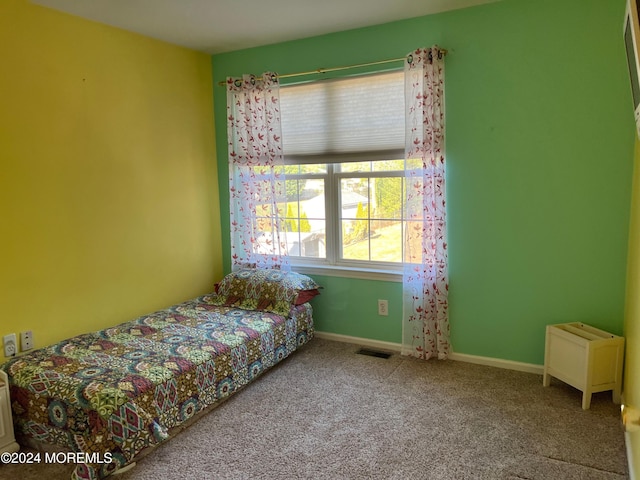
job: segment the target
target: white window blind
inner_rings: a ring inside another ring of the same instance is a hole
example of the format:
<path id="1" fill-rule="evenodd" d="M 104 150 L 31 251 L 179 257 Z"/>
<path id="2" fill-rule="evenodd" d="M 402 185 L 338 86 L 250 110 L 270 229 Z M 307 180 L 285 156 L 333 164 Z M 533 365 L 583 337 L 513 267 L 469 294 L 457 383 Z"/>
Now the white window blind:
<path id="1" fill-rule="evenodd" d="M 404 149 L 404 87 L 402 70 L 280 87 L 283 149 L 287 163 L 320 163 L 402 158 Z"/>

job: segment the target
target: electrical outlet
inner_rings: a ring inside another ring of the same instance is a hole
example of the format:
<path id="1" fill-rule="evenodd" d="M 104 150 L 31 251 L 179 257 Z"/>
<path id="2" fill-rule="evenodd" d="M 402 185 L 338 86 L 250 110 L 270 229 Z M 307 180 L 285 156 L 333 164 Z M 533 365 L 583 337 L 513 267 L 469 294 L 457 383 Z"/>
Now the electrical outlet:
<path id="1" fill-rule="evenodd" d="M 27 351 L 33 348 L 33 335 L 32 331 L 28 330 L 30 331 L 25 331 L 21 332 L 21 351 Z"/>
<path id="2" fill-rule="evenodd" d="M 17 352 L 17 339 L 15 333 L 11 333 L 3 337 L 4 349 L 4 357 L 10 357 L 15 356 Z"/>
<path id="3" fill-rule="evenodd" d="M 384 316 L 388 316 L 388 300 L 380 299 L 378 299 L 378 315 Z"/>

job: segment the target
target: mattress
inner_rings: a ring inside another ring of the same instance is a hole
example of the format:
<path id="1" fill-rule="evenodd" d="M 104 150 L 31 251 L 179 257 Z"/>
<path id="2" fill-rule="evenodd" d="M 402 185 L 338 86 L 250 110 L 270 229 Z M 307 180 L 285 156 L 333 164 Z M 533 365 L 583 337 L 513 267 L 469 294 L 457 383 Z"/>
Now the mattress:
<path id="1" fill-rule="evenodd" d="M 206 295 L 104 330 L 78 336 L 13 359 L 0 367 L 8 373 L 16 436 L 40 443 L 53 444 L 81 454 L 72 478 L 93 479 L 102 478 L 131 463 L 140 452 L 168 438 L 169 430 L 184 423 L 200 411 L 225 399 L 249 383 L 263 372 L 288 356 L 313 336 L 312 308 L 308 303 L 292 306 L 288 317 L 262 311 L 253 311 L 214 305 L 213 295 Z"/>

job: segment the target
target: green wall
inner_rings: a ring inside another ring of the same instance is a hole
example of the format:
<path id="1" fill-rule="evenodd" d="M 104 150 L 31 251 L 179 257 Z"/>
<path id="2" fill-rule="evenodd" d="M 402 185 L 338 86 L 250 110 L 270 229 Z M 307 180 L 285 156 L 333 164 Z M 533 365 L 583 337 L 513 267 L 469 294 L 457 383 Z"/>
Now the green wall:
<path id="1" fill-rule="evenodd" d="M 447 152 L 447 186 L 450 277 L 450 317 L 453 347 L 456 352 L 539 364 L 543 362 L 545 324 L 580 320 L 621 335 L 623 322 L 628 225 L 634 140 L 634 129 L 622 34 L 625 0 L 505 0 L 491 4 L 372 27 L 217 55 L 212 58 L 215 84 L 228 76 L 272 70 L 282 74 L 400 57 L 417 47 L 437 44 L 451 51 L 446 60 Z M 401 341 L 400 284 L 318 276 L 325 289 L 315 304 L 318 330 L 393 342 Z M 214 85 L 216 132 L 221 212 L 228 211 L 225 88 Z M 229 270 L 228 216 L 222 218 L 224 265 Z M 389 299 L 390 317 L 377 317 L 375 301 L 382 296 Z"/>

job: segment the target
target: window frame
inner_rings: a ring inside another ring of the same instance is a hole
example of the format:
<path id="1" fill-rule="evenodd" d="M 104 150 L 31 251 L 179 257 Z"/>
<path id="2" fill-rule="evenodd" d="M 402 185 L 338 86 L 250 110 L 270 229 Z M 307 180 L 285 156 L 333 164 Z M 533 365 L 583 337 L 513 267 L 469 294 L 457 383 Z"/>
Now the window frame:
<path id="1" fill-rule="evenodd" d="M 371 260 L 346 259 L 342 257 L 342 222 L 341 181 L 346 178 L 400 178 L 402 182 L 406 182 L 404 170 L 381 171 L 340 171 L 340 165 L 348 162 L 336 162 L 334 157 L 331 162 L 322 163 L 326 166 L 326 171 L 322 173 L 309 173 L 285 174 L 285 180 L 297 180 L 322 179 L 324 183 L 325 221 L 325 242 L 326 258 L 320 258 L 297 256 L 289 256 L 290 262 L 297 270 L 305 273 L 314 274 L 332 275 L 357 278 L 373 278 L 394 281 L 400 281 L 403 269 L 403 262 L 386 262 Z M 289 158 L 286 165 L 296 165 L 321 164 L 307 161 L 298 163 Z M 405 220 L 403 214 L 399 219 L 402 226 L 402 238 L 404 238 Z M 404 242 L 401 240 L 401 259 L 404 254 Z M 371 162 L 386 160 L 377 158 Z"/>

